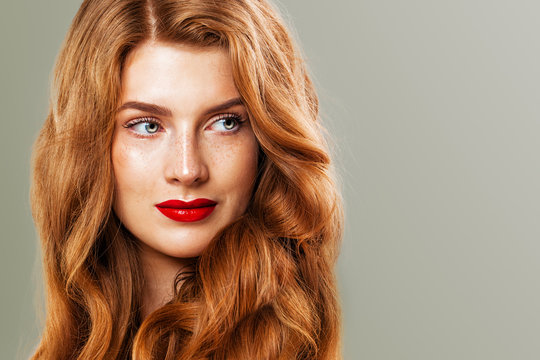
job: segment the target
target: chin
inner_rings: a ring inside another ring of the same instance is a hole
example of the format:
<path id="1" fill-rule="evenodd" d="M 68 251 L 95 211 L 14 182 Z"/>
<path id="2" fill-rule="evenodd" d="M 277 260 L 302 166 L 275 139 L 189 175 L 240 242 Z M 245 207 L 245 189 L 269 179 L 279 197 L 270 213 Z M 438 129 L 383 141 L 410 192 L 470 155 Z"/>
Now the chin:
<path id="1" fill-rule="evenodd" d="M 170 239 L 165 246 L 161 247 L 161 246 L 154 247 L 154 249 L 168 256 L 178 258 L 187 258 L 198 257 L 208 246 L 211 242 L 215 234 L 212 236 L 207 238 L 202 241 L 195 235 L 179 240 L 178 237 Z M 146 244 L 152 247 L 150 244 Z"/>

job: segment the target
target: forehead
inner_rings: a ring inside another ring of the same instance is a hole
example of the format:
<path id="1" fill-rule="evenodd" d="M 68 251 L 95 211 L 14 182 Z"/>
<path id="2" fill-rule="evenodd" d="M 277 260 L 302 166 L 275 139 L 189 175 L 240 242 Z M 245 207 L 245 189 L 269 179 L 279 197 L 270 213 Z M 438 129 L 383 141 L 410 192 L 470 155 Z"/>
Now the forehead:
<path id="1" fill-rule="evenodd" d="M 145 42 L 136 47 L 127 57 L 122 72 L 121 101 L 142 101 L 164 105 L 173 109 L 178 108 L 184 110 L 199 106 L 204 102 L 237 97 L 238 93 L 233 79 L 231 62 L 226 49 L 215 47 L 196 47 L 184 44 L 160 42 Z"/>

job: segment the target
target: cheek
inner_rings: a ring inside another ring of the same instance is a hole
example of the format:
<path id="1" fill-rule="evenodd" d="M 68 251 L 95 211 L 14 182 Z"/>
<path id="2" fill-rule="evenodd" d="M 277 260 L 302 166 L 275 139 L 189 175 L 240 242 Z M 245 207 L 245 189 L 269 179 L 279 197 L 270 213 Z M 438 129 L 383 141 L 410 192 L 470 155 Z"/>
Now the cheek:
<path id="1" fill-rule="evenodd" d="M 123 141 L 122 136 L 112 142 L 113 143 L 111 155 L 116 187 L 115 188 L 116 195 L 121 199 L 126 196 L 144 191 L 148 186 L 142 186 L 152 182 L 152 174 L 155 174 L 154 164 L 151 160 L 154 154 L 147 151 L 143 151 L 139 147 L 132 145 L 127 141 Z"/>
<path id="2" fill-rule="evenodd" d="M 258 149 L 257 143 L 253 135 L 247 136 L 242 138 L 236 139 L 230 143 L 216 146 L 212 154 L 212 161 L 213 175 L 218 177 L 220 183 L 224 191 L 237 197 L 237 200 L 241 202 L 249 199 L 254 184 L 257 171 Z"/>

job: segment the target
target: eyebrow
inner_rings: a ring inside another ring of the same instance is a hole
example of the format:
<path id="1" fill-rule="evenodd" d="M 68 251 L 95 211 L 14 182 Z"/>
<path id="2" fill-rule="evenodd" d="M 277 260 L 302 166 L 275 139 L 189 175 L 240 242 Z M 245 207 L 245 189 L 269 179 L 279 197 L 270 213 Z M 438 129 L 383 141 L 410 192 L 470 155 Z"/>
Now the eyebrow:
<path id="1" fill-rule="evenodd" d="M 128 109 L 133 109 L 138 110 L 160 116 L 164 116 L 171 117 L 173 112 L 169 108 L 150 103 L 134 101 L 130 101 L 121 105 L 117 110 L 117 112 Z M 222 103 L 212 107 L 206 110 L 204 114 L 205 116 L 216 112 L 222 111 L 237 105 L 244 105 L 240 97 L 238 97 L 226 101 Z"/>

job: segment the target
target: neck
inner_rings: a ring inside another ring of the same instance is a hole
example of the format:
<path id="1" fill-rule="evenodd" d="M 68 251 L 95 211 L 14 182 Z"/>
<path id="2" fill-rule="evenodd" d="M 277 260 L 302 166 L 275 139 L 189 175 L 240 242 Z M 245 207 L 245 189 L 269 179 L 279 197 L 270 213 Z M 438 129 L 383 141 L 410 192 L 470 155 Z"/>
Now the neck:
<path id="1" fill-rule="evenodd" d="M 144 281 L 142 299 L 142 309 L 141 314 L 143 320 L 154 311 L 164 305 L 172 299 L 174 294 L 174 283 L 176 276 L 181 269 L 186 268 L 187 264 L 186 259 L 176 258 L 162 254 L 142 243 L 140 254 L 144 277 Z"/>

